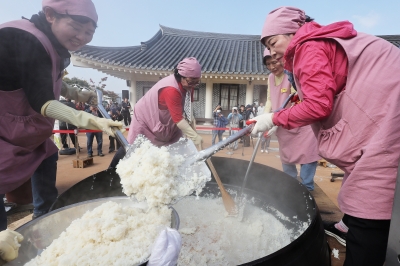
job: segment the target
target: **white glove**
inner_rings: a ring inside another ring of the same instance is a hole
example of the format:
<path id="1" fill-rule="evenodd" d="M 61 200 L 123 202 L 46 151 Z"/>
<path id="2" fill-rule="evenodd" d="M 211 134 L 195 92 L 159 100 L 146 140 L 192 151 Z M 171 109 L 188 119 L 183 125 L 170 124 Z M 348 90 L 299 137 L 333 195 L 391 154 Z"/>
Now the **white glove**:
<path id="1" fill-rule="evenodd" d="M 150 257 L 147 266 L 175 266 L 177 263 L 182 244 L 181 236 L 177 230 L 169 228 L 166 228 L 160 233 L 156 240 L 152 249 Z"/>
<path id="2" fill-rule="evenodd" d="M 178 128 L 182 130 L 183 134 L 184 134 L 193 141 L 196 146 L 201 144 L 203 141 L 201 136 L 197 134 L 198 133 L 194 130 L 193 129 L 185 119 L 182 119 L 181 121 L 177 123 Z"/>
<path id="3" fill-rule="evenodd" d="M 80 128 L 88 129 L 101 130 L 110 136 L 115 137 L 112 127 L 116 127 L 122 130 L 123 123 L 118 121 L 114 121 L 110 119 L 100 118 L 90 114 L 82 111 L 78 111 L 71 108 L 66 105 L 54 100 L 46 102 L 42 107 L 41 110 L 42 115 L 63 121 L 74 125 Z"/>
<path id="4" fill-rule="evenodd" d="M 258 132 L 263 132 L 269 130 L 273 127 L 275 126 L 272 121 L 273 115 L 273 113 L 266 113 L 268 114 L 263 114 L 252 119 L 250 120 L 253 121 L 257 121 L 251 133 L 253 135 L 257 135 Z"/>
<path id="5" fill-rule="evenodd" d="M 61 95 L 69 99 L 74 100 L 80 102 L 87 102 L 89 105 L 93 106 L 97 106 L 98 103 L 97 99 L 97 95 L 95 92 L 91 91 L 86 91 L 88 90 L 83 91 L 75 87 L 73 87 L 62 81 Z"/>
<path id="6" fill-rule="evenodd" d="M 279 126 L 275 126 L 273 127 L 268 131 L 267 136 L 267 137 L 271 137 L 276 131 L 278 127 Z"/>
<path id="7" fill-rule="evenodd" d="M 24 239 L 22 235 L 17 232 L 13 231 L 6 229 L 8 230 L 2 231 L 0 233 L 0 258 L 7 262 L 15 259 L 18 257 L 18 250 L 20 246 L 20 242 Z"/>

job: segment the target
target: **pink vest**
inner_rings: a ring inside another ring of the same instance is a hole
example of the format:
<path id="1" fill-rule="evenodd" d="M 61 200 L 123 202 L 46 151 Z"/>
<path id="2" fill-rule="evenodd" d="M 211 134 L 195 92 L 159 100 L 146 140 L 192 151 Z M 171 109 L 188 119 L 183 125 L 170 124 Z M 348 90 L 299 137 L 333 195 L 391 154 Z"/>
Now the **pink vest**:
<path id="1" fill-rule="evenodd" d="M 0 195 L 9 192 L 17 188 L 28 180 L 43 160 L 59 150 L 49 138 L 52 134 L 54 123 L 54 119 L 46 118 L 32 109 L 22 88 L 14 91 L 0 91 L 0 177 Z M 23 19 L 6 23 L 0 25 L 0 29 L 9 27 L 21 29 L 31 33 L 40 41 L 48 53 L 52 61 L 53 91 L 56 99 L 59 98 L 61 90 L 61 79 L 58 79 L 60 62 L 59 56 L 46 35 L 35 27 L 33 23 Z"/>
<path id="2" fill-rule="evenodd" d="M 130 126 L 128 137 L 128 142 L 132 144 L 139 134 L 145 135 L 155 146 L 164 146 L 177 142 L 182 136 L 182 132 L 173 121 L 171 116 L 169 110 L 160 110 L 158 107 L 158 93 L 160 89 L 167 87 L 175 87 L 180 93 L 182 95 L 174 75 L 169 76 L 164 78 L 157 82 L 134 106 L 134 113 L 132 117 L 132 122 Z M 183 95 L 182 99 L 182 103 L 184 102 L 185 98 Z"/>
<path id="3" fill-rule="evenodd" d="M 295 128 L 290 130 L 280 127 L 277 128 L 276 134 L 279 144 L 280 158 L 283 164 L 305 164 L 314 162 L 320 159 L 318 155 L 317 140 L 311 126 L 305 126 L 303 127 Z M 275 76 L 270 73 L 269 78 L 271 105 L 273 111 L 278 109 L 291 93 L 291 85 L 285 73 L 282 83 L 276 87 L 275 82 Z M 290 109 L 290 103 L 285 107 Z"/>
<path id="4" fill-rule="evenodd" d="M 400 110 L 399 106 L 400 98 L 400 50 L 388 42 L 380 38 L 362 33 L 358 33 L 356 37 L 349 39 L 335 39 L 344 49 L 349 61 L 346 89 L 336 96 L 332 112 L 328 118 L 312 125 L 318 137 L 320 155 L 339 167 L 345 172 L 342 187 L 339 193 L 338 200 L 342 212 L 356 217 L 368 219 L 390 219 L 392 211 L 394 192 L 400 153 Z M 293 64 L 296 66 L 296 57 Z"/>

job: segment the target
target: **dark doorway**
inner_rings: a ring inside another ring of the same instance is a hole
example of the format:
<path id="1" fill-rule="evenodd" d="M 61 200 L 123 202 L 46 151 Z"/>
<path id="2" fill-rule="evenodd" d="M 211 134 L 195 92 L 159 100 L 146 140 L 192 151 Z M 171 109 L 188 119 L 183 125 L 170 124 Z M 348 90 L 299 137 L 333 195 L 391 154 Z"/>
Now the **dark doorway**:
<path id="1" fill-rule="evenodd" d="M 222 109 L 222 113 L 226 116 L 230 113 L 231 113 L 233 107 L 237 107 L 238 105 L 239 91 L 239 85 L 237 84 L 220 84 L 220 101 Z"/>

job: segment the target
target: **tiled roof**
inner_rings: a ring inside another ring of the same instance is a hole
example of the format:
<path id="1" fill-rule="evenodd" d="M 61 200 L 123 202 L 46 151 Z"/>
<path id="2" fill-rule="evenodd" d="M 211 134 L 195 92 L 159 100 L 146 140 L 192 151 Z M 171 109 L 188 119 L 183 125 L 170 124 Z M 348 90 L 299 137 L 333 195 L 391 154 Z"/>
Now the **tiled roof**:
<path id="1" fill-rule="evenodd" d="M 397 47 L 400 48 L 400 35 L 378 35 L 377 37 L 383 38 L 384 39 L 388 41 Z"/>
<path id="2" fill-rule="evenodd" d="M 251 75 L 261 75 L 269 73 L 262 63 L 262 57 L 264 48 L 261 43 L 259 35 L 224 34 L 183 30 L 171 28 L 160 25 L 160 30 L 156 33 L 154 37 L 138 46 L 124 47 L 108 47 L 86 46 L 72 54 L 82 59 L 87 59 L 102 64 L 139 70 L 162 71 L 172 71 L 179 61 L 186 57 L 193 56 L 197 58 L 202 66 L 202 73 L 205 74 Z M 386 40 L 400 48 L 400 35 L 384 35 L 378 36 Z"/>
<path id="3" fill-rule="evenodd" d="M 202 70 L 203 74 L 207 73 L 214 74 L 246 74 L 261 75 L 269 73 L 263 65 L 262 58 L 264 48 L 260 41 L 260 36 L 254 35 L 225 34 L 193 31 L 176 29 L 163 26 L 160 25 L 160 29 L 153 38 L 146 42 L 142 42 L 140 46 L 124 47 L 108 47 L 86 46 L 79 50 L 73 53 L 76 57 L 85 58 L 100 63 L 121 67 L 126 67 L 134 69 L 170 71 L 176 66 L 179 61 L 186 57 L 193 56 L 197 58 L 202 66 Z"/>

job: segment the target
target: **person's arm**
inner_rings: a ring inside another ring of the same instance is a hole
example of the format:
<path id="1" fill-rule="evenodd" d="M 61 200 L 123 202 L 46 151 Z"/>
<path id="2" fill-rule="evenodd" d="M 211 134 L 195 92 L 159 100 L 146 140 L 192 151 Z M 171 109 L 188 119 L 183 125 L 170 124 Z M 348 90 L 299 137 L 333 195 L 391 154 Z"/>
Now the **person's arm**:
<path id="1" fill-rule="evenodd" d="M 182 96 L 180 92 L 179 94 L 179 91 L 173 87 L 165 87 L 159 91 L 159 107 L 168 109 L 174 123 L 176 123 L 176 124 L 182 120 L 183 115 Z"/>
<path id="2" fill-rule="evenodd" d="M 229 113 L 227 119 L 230 121 L 232 118 L 232 113 Z"/>
<path id="3" fill-rule="evenodd" d="M 39 114 L 44 103 L 50 100 L 55 100 L 53 91 L 52 68 L 52 64 L 51 59 L 43 46 L 37 38 L 28 32 L 19 29 L 11 28 L 0 29 L 0 91 L 13 91 L 22 88 L 32 109 Z"/>
<path id="4" fill-rule="evenodd" d="M 274 114 L 273 119 L 274 124 L 288 129 L 308 125 L 314 122 L 325 118 L 330 115 L 333 107 L 334 96 L 338 93 L 345 87 L 347 74 L 347 58 L 343 49 L 335 41 L 319 40 L 317 41 L 309 41 L 300 46 L 296 52 L 296 62 L 294 75 L 298 78 L 303 96 L 303 101 L 291 108 L 284 109 Z"/>
<path id="5" fill-rule="evenodd" d="M 202 142 L 202 138 L 189 124 L 183 117 L 182 96 L 175 88 L 171 87 L 167 87 L 162 89 L 159 93 L 159 106 L 165 104 L 170 112 L 172 119 L 183 133 L 184 134 L 193 141 L 195 145 L 200 145 Z"/>

